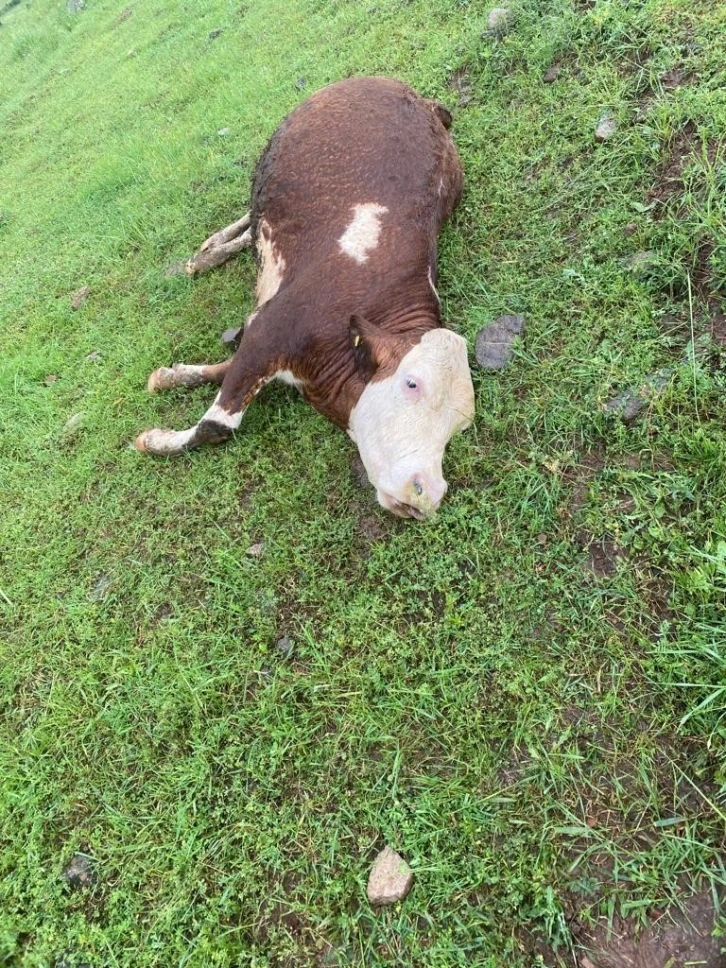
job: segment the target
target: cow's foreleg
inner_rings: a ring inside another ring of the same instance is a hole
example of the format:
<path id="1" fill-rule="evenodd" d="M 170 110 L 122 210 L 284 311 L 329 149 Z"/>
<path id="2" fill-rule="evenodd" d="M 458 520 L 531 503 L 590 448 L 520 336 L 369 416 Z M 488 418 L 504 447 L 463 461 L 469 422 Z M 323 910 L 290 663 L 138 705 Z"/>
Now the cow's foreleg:
<path id="1" fill-rule="evenodd" d="M 196 275 L 222 264 L 243 249 L 253 244 L 250 213 L 247 213 L 243 218 L 215 233 L 203 242 L 199 250 L 188 261 L 186 265 L 186 272 L 190 275 Z"/>
<path id="2" fill-rule="evenodd" d="M 221 379 L 222 387 L 213 404 L 197 424 L 184 431 L 153 429 L 140 434 L 135 443 L 138 450 L 161 456 L 171 456 L 206 443 L 218 443 L 227 440 L 239 426 L 246 409 L 265 384 L 270 381 L 280 367 L 275 359 L 271 359 L 264 345 L 257 346 L 253 336 L 252 340 L 246 336 L 234 357 L 225 363 L 212 367 L 198 369 L 215 370 L 215 378 Z M 165 372 L 174 374 L 177 368 Z"/>
<path id="3" fill-rule="evenodd" d="M 182 386 L 194 387 L 207 383 L 222 383 L 225 376 L 232 362 L 232 358 L 221 363 L 210 365 L 195 365 L 177 364 L 170 368 L 166 367 L 159 368 L 150 375 L 147 382 L 147 388 L 150 393 Z"/>

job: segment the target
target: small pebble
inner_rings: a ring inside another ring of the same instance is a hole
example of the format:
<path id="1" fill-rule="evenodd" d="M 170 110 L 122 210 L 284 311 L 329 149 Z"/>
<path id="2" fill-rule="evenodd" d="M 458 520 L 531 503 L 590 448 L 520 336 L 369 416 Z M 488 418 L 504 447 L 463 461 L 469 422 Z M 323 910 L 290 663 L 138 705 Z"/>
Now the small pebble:
<path id="1" fill-rule="evenodd" d="M 221 335 L 221 342 L 225 345 L 233 345 L 239 342 L 242 332 L 243 327 L 233 327 L 225 330 Z"/>
<path id="2" fill-rule="evenodd" d="M 112 584 L 112 578 L 108 575 L 102 575 L 89 594 L 89 599 L 96 602 L 104 600 L 107 596 Z"/>
<path id="3" fill-rule="evenodd" d="M 85 854 L 80 853 L 73 856 L 67 868 L 63 873 L 63 877 L 68 884 L 73 888 L 80 888 L 92 886 L 96 880 L 96 875 L 94 862 L 92 858 Z"/>
<path id="4" fill-rule="evenodd" d="M 645 251 L 636 253 L 627 259 L 625 264 L 627 268 L 636 273 L 647 268 L 656 260 L 656 253 L 652 250 Z"/>
<path id="5" fill-rule="evenodd" d="M 69 417 L 64 426 L 62 432 L 63 434 L 70 435 L 74 434 L 83 424 L 86 414 L 81 411 Z"/>
<path id="6" fill-rule="evenodd" d="M 218 130 L 217 132 L 218 136 L 224 137 L 229 135 L 231 130 L 228 126 Z"/>
<path id="7" fill-rule="evenodd" d="M 600 120 L 595 131 L 595 139 L 598 143 L 602 143 L 610 139 L 615 134 L 618 129 L 618 125 L 615 120 L 607 117 L 600 118 Z"/>
<path id="8" fill-rule="evenodd" d="M 636 233 L 638 228 L 638 224 L 634 222 L 630 222 L 625 226 L 623 231 L 626 236 L 631 236 Z"/>
<path id="9" fill-rule="evenodd" d="M 93 351 L 85 356 L 85 360 L 88 361 L 94 362 L 102 359 L 102 354 L 98 351 Z"/>
<path id="10" fill-rule="evenodd" d="M 370 873 L 367 888 L 368 901 L 373 905 L 382 905 L 393 904 L 404 898 L 410 890 L 413 883 L 413 873 L 410 867 L 396 851 L 388 846 L 377 856 Z"/>
<path id="11" fill-rule="evenodd" d="M 256 558 L 260 558 L 263 554 L 264 550 L 264 543 L 260 542 L 252 545 L 247 549 L 246 554 Z"/>
<path id="12" fill-rule="evenodd" d="M 43 381 L 45 385 L 49 386 L 53 384 L 58 381 L 59 377 L 54 374 L 50 374 L 45 376 Z"/>
<path id="13" fill-rule="evenodd" d="M 306 77 L 302 76 L 297 79 L 295 83 L 295 87 L 299 90 L 303 90 L 307 86 L 307 82 Z"/>
<path id="14" fill-rule="evenodd" d="M 543 76 L 543 83 L 548 84 L 552 84 L 558 78 L 560 71 L 560 66 L 552 66 L 547 70 Z"/>
<path id="15" fill-rule="evenodd" d="M 83 286 L 74 293 L 71 299 L 71 307 L 74 311 L 80 308 L 80 307 L 86 300 L 90 294 L 90 286 Z"/>
<path id="16" fill-rule="evenodd" d="M 289 658 L 292 654 L 294 650 L 294 642 L 288 637 L 286 636 L 277 641 L 276 645 L 276 649 L 283 658 Z"/>
<path id="17" fill-rule="evenodd" d="M 498 7 L 491 10 L 488 16 L 487 25 L 490 35 L 497 37 L 501 37 L 507 33 L 513 22 L 514 17 L 511 11 L 505 7 Z"/>

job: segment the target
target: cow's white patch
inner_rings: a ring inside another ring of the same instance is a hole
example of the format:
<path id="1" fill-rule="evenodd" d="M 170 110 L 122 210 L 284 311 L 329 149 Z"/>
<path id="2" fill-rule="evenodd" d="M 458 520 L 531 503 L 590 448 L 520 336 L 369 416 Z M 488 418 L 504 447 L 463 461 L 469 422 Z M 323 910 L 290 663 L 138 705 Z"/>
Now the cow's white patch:
<path id="1" fill-rule="evenodd" d="M 250 313 L 245 323 L 245 328 L 250 327 L 255 320 L 258 314 L 257 311 Z"/>
<path id="2" fill-rule="evenodd" d="M 290 370 L 282 370 L 275 373 L 275 378 L 286 384 L 294 387 L 298 390 L 302 390 L 303 385 L 302 381 L 295 377 Z"/>
<path id="3" fill-rule="evenodd" d="M 257 246 L 261 264 L 256 287 L 257 305 L 260 306 L 269 300 L 277 293 L 283 280 L 286 264 L 274 243 L 272 227 L 264 218 L 260 223 Z"/>
<path id="4" fill-rule="evenodd" d="M 446 329 L 436 329 L 425 333 L 419 343 L 405 354 L 393 376 L 368 383 L 350 415 L 348 433 L 357 444 L 369 478 L 376 489 L 379 502 L 394 513 L 412 517 L 425 517 L 436 509 L 446 490 L 446 484 L 442 475 L 442 463 L 445 447 L 452 435 L 468 426 L 474 417 L 474 393 L 468 364 L 466 344 L 463 338 Z M 409 382 L 416 382 L 419 392 L 411 395 Z"/>
<path id="5" fill-rule="evenodd" d="M 220 393 L 216 397 L 214 402 L 203 417 L 201 422 L 210 421 L 228 428 L 235 431 L 240 425 L 244 413 L 244 409 L 231 413 L 219 406 Z"/>
<path id="6" fill-rule="evenodd" d="M 378 243 L 381 231 L 381 218 L 389 209 L 375 202 L 353 205 L 353 218 L 338 242 L 341 251 L 360 264 L 364 264 L 367 260 L 370 252 L 374 250 Z"/>

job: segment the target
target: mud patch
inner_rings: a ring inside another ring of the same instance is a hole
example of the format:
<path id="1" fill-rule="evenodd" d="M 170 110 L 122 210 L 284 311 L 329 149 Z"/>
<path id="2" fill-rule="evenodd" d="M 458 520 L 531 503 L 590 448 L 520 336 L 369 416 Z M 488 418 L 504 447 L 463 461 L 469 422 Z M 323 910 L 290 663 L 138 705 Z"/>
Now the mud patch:
<path id="1" fill-rule="evenodd" d="M 656 177 L 656 183 L 648 193 L 647 198 L 649 202 L 655 202 L 661 205 L 667 204 L 674 195 L 684 190 L 683 175 L 689 162 L 693 157 L 699 142 L 695 126 L 692 122 L 688 122 L 669 144 L 666 157 L 659 167 Z"/>
<path id="2" fill-rule="evenodd" d="M 690 968 L 697 965 L 701 968 L 724 968 L 726 964 L 726 949 L 723 938 L 713 938 L 713 932 L 719 913 L 710 892 L 705 891 L 683 900 L 679 906 L 672 905 L 640 931 L 632 920 L 615 919 L 610 929 L 605 918 L 592 927 L 580 927 L 575 933 L 576 941 L 586 950 L 577 957 L 580 968 L 668 968 Z"/>
<path id="3" fill-rule="evenodd" d="M 584 563 L 584 569 L 598 579 L 612 578 L 617 572 L 623 554 L 612 540 L 605 538 L 596 539 L 586 531 L 580 531 L 577 537 L 577 541 L 586 551 L 586 559 Z"/>

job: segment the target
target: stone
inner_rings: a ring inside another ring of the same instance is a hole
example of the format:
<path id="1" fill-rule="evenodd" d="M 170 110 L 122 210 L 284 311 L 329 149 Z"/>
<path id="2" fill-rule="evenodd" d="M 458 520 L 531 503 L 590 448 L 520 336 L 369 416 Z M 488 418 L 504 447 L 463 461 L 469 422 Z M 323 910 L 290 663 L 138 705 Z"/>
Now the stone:
<path id="1" fill-rule="evenodd" d="M 644 384 L 637 390 L 631 388 L 608 401 L 603 406 L 603 410 L 608 413 L 613 413 L 617 415 L 626 423 L 632 422 L 647 406 L 650 401 L 662 393 L 670 381 L 673 372 L 671 368 L 664 368 L 646 378 Z"/>
<path id="2" fill-rule="evenodd" d="M 558 78 L 560 71 L 560 66 L 552 66 L 545 72 L 542 79 L 544 84 L 552 84 Z"/>
<path id="3" fill-rule="evenodd" d="M 86 300 L 90 294 L 90 286 L 83 286 L 74 293 L 71 299 L 71 308 L 75 311 L 79 309 L 80 307 Z"/>
<path id="4" fill-rule="evenodd" d="M 501 37 L 505 35 L 513 24 L 514 18 L 512 11 L 505 7 L 496 7 L 491 10 L 487 19 L 487 27 L 491 36 L 497 37 Z"/>
<path id="5" fill-rule="evenodd" d="M 86 416 L 85 412 L 81 411 L 76 413 L 69 417 L 64 426 L 62 432 L 66 435 L 74 435 L 82 426 Z"/>
<path id="6" fill-rule="evenodd" d="M 85 8 L 85 0 L 67 0 L 66 7 L 67 12 L 73 14 L 77 13 L 81 11 Z"/>
<path id="7" fill-rule="evenodd" d="M 411 889 L 413 882 L 413 872 L 409 866 L 398 853 L 388 846 L 377 856 L 370 873 L 367 888 L 368 901 L 373 905 L 382 905 L 393 904 L 403 899 Z"/>
<path id="8" fill-rule="evenodd" d="M 496 370 L 502 369 L 509 361 L 512 355 L 513 340 L 524 332 L 525 320 L 522 315 L 504 315 L 482 329 L 476 336 L 475 354 L 477 362 L 483 369 Z"/>
<path id="9" fill-rule="evenodd" d="M 106 574 L 100 577 L 89 594 L 89 600 L 97 602 L 104 600 L 107 596 L 112 584 L 112 580 L 110 576 Z"/>
<path id="10" fill-rule="evenodd" d="M 303 76 L 297 78 L 295 85 L 296 89 L 301 91 L 304 90 L 307 85 L 307 79 Z"/>
<path id="11" fill-rule="evenodd" d="M 43 381 L 46 386 L 49 386 L 53 384 L 58 381 L 59 377 L 54 374 L 49 374 L 45 376 Z"/>
<path id="12" fill-rule="evenodd" d="M 80 888 L 91 887 L 97 879 L 93 858 L 86 854 L 78 853 L 73 856 L 68 866 L 63 873 L 63 878 L 71 888 Z"/>
<path id="13" fill-rule="evenodd" d="M 218 130 L 217 132 L 218 136 L 225 137 L 229 135 L 231 130 L 228 126 Z"/>
<path id="14" fill-rule="evenodd" d="M 246 553 L 252 557 L 256 558 L 260 558 L 263 554 L 264 550 L 264 543 L 260 542 L 252 545 L 247 549 Z"/>
<path id="15" fill-rule="evenodd" d="M 606 116 L 603 116 L 598 123 L 595 132 L 595 140 L 599 143 L 603 143 L 611 138 L 615 134 L 618 129 L 618 122 Z"/>
<path id="16" fill-rule="evenodd" d="M 294 650 L 294 642 L 288 637 L 286 636 L 278 640 L 275 647 L 279 654 L 284 658 L 290 658 Z"/>
<path id="17" fill-rule="evenodd" d="M 102 359 L 102 354 L 98 351 L 94 350 L 86 355 L 85 358 L 86 361 L 94 362 L 98 361 Z"/>
<path id="18" fill-rule="evenodd" d="M 632 236 L 637 232 L 638 226 L 637 222 L 632 222 L 625 225 L 623 231 L 626 236 Z"/>
<path id="19" fill-rule="evenodd" d="M 651 266 L 656 259 L 656 253 L 652 250 L 645 251 L 636 253 L 628 258 L 625 263 L 626 267 L 637 274 Z"/>
<path id="20" fill-rule="evenodd" d="M 224 345 L 233 346 L 239 343 L 243 328 L 241 327 L 233 327 L 225 330 L 221 335 L 221 341 Z"/>
<path id="21" fill-rule="evenodd" d="M 214 28 L 208 35 L 208 39 L 213 40 L 219 37 L 223 32 L 223 28 Z"/>

